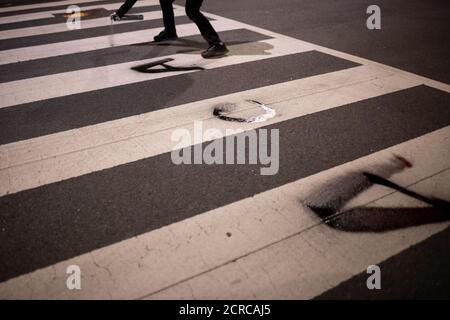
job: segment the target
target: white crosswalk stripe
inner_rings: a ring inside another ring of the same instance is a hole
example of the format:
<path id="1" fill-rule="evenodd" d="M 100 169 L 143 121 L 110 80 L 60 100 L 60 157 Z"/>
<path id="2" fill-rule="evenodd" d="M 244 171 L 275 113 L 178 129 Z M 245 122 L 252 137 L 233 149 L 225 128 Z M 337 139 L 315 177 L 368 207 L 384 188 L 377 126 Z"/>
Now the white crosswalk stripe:
<path id="1" fill-rule="evenodd" d="M 288 84 L 276 85 L 231 95 L 165 109 L 159 111 L 75 130 L 18 142 L 1 146 L 1 152 L 10 163 L 1 163 L 1 176 L 9 177 L 1 182 L 0 195 L 13 193 L 120 165 L 171 151 L 174 146 L 171 137 L 173 130 L 183 128 L 193 133 L 195 121 L 202 120 L 204 129 L 213 128 L 220 130 L 225 137 L 227 128 L 240 129 L 246 131 L 267 125 L 268 123 L 257 123 L 245 126 L 218 121 L 211 114 L 211 107 L 222 101 L 235 101 L 247 108 L 247 113 L 249 106 L 256 113 L 256 108 L 244 103 L 251 96 L 265 97 L 281 116 L 274 118 L 269 124 L 275 123 L 355 102 L 415 86 L 417 82 L 404 83 L 400 87 L 398 77 L 388 75 L 370 74 L 366 75 L 366 79 L 348 84 L 338 81 L 345 77 L 353 81 L 364 74 L 358 68 L 347 73 L 339 73 L 315 77 L 318 79 L 298 80 Z M 300 92 L 293 90 L 303 83 L 305 84 Z M 197 112 L 186 115 L 186 108 Z M 321 86 L 319 91 L 313 86 L 319 82 Z M 281 92 L 294 94 L 285 98 Z M 359 96 L 348 94 L 355 91 L 360 92 Z M 333 91 L 333 99 L 330 99 L 330 91 Z M 270 97 L 282 97 L 281 101 Z M 357 73 L 354 78 L 348 76 Z M 290 86 L 293 91 L 287 91 Z M 156 145 L 153 141 L 159 141 Z"/>
<path id="2" fill-rule="evenodd" d="M 312 187 L 325 183 L 334 176 L 359 168 L 365 168 L 384 160 L 393 152 L 407 154 L 416 161 L 426 164 L 428 156 L 436 156 L 436 164 L 421 176 L 406 171 L 396 178 L 406 185 L 414 186 L 416 182 L 444 169 L 448 170 L 439 175 L 419 183 L 417 187 L 419 192 L 421 184 L 436 183 L 444 190 L 449 190 L 448 149 L 442 154 L 442 144 L 450 136 L 450 126 L 436 132 L 330 170 L 228 205 L 177 223 L 74 258 L 0 284 L 0 297 L 28 298 L 32 297 L 27 283 L 34 287 L 33 298 L 182 298 L 234 298 L 247 299 L 252 298 L 252 291 L 259 289 L 255 292 L 258 299 L 290 298 L 311 298 L 359 272 L 371 264 L 375 264 L 444 229 L 449 223 L 424 226 L 378 235 L 364 233 L 360 234 L 339 233 L 321 225 L 310 229 L 320 221 L 306 208 L 299 208 L 299 199 L 306 198 Z M 68 291 L 65 286 L 67 265 L 80 265 L 86 277 L 95 276 L 94 281 L 86 281 L 83 290 L 76 292 Z M 374 187 L 356 200 L 353 204 L 365 205 L 379 200 L 389 205 L 389 190 L 379 187 Z M 273 288 L 267 276 L 258 277 L 264 266 L 269 274 L 277 273 L 287 275 L 277 283 L 278 288 Z M 412 201 L 407 198 L 395 199 L 406 207 Z M 231 282 L 244 278 L 243 283 L 233 289 Z M 241 274 L 246 270 L 254 274 L 249 280 Z M 234 236 L 228 242 L 225 235 L 228 231 Z M 319 254 L 330 250 L 335 252 L 325 256 Z M 293 290 L 282 290 L 287 283 Z M 193 297 L 190 292 L 189 286 L 195 287 Z M 298 278 L 298 269 L 301 265 L 302 276 Z M 322 272 L 333 276 L 323 279 Z M 283 258 L 277 257 L 277 251 L 283 252 Z M 337 263 L 331 260 L 341 253 Z M 428 154 L 424 155 L 421 148 L 427 148 Z M 207 286 L 201 285 L 203 281 L 209 282 Z M 257 288 L 252 280 L 260 284 Z M 399 197 L 395 193 L 390 197 Z"/>
<path id="3" fill-rule="evenodd" d="M 48 18 L 54 18 L 54 14 L 66 14 L 66 9 L 63 10 L 54 10 L 42 12 L 26 14 L 17 15 L 12 16 L 4 17 L 0 20 L 0 25 L 10 23 L 14 23 L 24 21 L 36 20 Z M 103 5 L 85 6 L 81 7 L 81 10 L 85 11 L 90 10 L 100 9 L 109 10 L 113 10 L 117 9 L 117 4 L 101 4 Z M 147 0 L 136 3 L 135 8 L 140 8 L 146 6 L 152 5 L 156 5 L 155 1 Z"/>
<path id="4" fill-rule="evenodd" d="M 138 63 L 136 61 L 81 70 L 9 82 L 0 84 L 0 92 L 7 93 L 1 96 L 0 108 L 36 101 L 107 88 L 133 83 L 180 75 L 189 72 L 198 72 L 196 71 L 181 71 L 168 74 L 162 73 L 151 74 L 139 73 L 131 69 Z M 202 59 L 197 53 L 191 54 L 181 54 L 166 56 L 161 56 L 155 59 L 140 60 L 138 64 L 145 64 L 163 59 L 175 59 L 170 65 L 175 66 L 194 66 L 206 69 L 212 69 L 226 66 L 298 53 L 311 50 L 302 44 L 297 46 L 284 43 L 274 39 L 258 42 L 263 46 L 271 49 L 260 55 L 233 55 L 223 59 L 210 61 Z M 195 25 L 190 25 L 186 30 L 180 31 L 186 36 L 195 34 Z M 241 47 L 247 48 L 248 44 L 230 46 L 231 50 L 239 51 Z"/>
<path id="5" fill-rule="evenodd" d="M 45 8 L 49 7 L 62 6 L 68 6 L 73 5 L 73 1 L 71 0 L 64 0 L 62 1 L 52 2 L 42 3 L 32 4 L 19 6 L 15 6 L 0 8 L 0 13 L 19 11 L 33 9 Z M 94 2 L 99 0 L 77 0 L 77 4 L 89 4 L 90 2 Z M 159 3 L 157 1 L 153 1 L 154 5 L 155 4 Z"/>
<path id="6" fill-rule="evenodd" d="M 30 36 L 34 36 L 62 32 L 68 32 L 67 25 L 64 21 L 64 23 L 59 23 L 48 25 L 16 29 L 7 30 L 0 33 L 0 40 L 12 39 Z M 101 27 L 107 26 L 110 22 L 110 17 L 104 17 L 102 18 L 91 19 L 83 21 L 82 25 L 82 29 L 84 30 L 92 28 Z M 143 12 L 142 14 L 145 20 L 151 20 L 162 19 L 162 13 L 159 11 L 153 11 L 149 12 Z M 181 16 L 185 14 L 183 9 L 175 8 L 174 13 L 175 17 Z M 136 20 L 124 20 L 119 23 L 124 24 L 136 23 Z"/>
<path id="7" fill-rule="evenodd" d="M 6 278 L 0 285 L 0 299 L 118 298 L 123 299 L 230 299 L 313 298 L 364 270 L 368 265 L 379 263 L 447 228 L 448 222 L 433 223 L 376 234 L 368 232 L 346 233 L 329 227 L 305 205 L 309 195 L 330 181 L 351 172 L 373 167 L 396 153 L 414 161 L 414 167 L 394 175 L 395 182 L 427 195 L 432 184 L 436 197 L 448 200 L 450 158 L 448 144 L 450 126 L 445 126 L 402 142 L 340 165 L 215 208 L 159 228 L 72 256 L 59 259 Z M 196 47 L 192 51 L 105 65 L 61 72 L 0 83 L 0 118 L 31 108 L 29 113 L 58 111 L 46 107 L 47 101 L 140 83 L 151 85 L 162 79 L 176 79 L 185 74 L 196 76 L 234 66 L 246 67 L 250 63 L 316 52 L 358 64 L 351 67 L 256 87 L 176 105 L 169 105 L 146 112 L 33 136 L 15 139 L 0 145 L 0 199 L 12 199 L 24 192 L 35 191 L 55 183 L 63 183 L 106 170 L 114 170 L 121 166 L 169 153 L 175 147 L 171 137 L 175 129 L 185 129 L 193 135 L 197 121 L 202 121 L 203 129 L 218 129 L 222 134 L 214 139 L 226 138 L 228 129 L 247 131 L 336 110 L 348 105 L 425 85 L 449 94 L 450 86 L 394 68 L 212 14 L 206 14 L 218 32 L 248 30 L 265 36 L 269 39 L 229 45 L 231 55 L 217 60 L 202 60 Z M 0 51 L 0 67 L 32 61 L 38 67 L 41 60 L 111 48 L 111 34 L 88 38 Z M 424 206 L 419 203 L 387 188 L 374 185 L 353 199 L 345 208 L 380 206 Z M 248 103 L 249 98 L 262 101 L 276 111 L 277 117 L 261 123 L 237 123 L 221 121 L 212 115 L 213 107 L 224 102 L 238 105 L 232 115 L 243 116 L 257 112 L 257 107 Z M 13 12 L 11 16 L 0 17 L 0 24 L 49 18 L 66 11 L 47 8 L 68 5 L 73 1 L 60 1 L 0 9 L 0 13 Z M 64 23 L 0 31 L 0 40 L 50 34 L 67 31 Z M 137 73 L 131 67 L 167 58 L 173 59 L 170 64 L 176 67 L 200 67 L 205 70 L 181 71 L 166 73 Z M 162 30 L 158 28 L 114 34 L 113 39 L 115 48 L 141 43 Z M 69 291 L 66 287 L 66 266 L 78 264 L 83 271 L 83 291 Z M 199 34 L 196 26 L 191 23 L 177 26 L 180 38 Z M 83 21 L 83 29 L 96 28 L 109 24 L 109 17 Z M 79 0 L 86 10 L 99 8 L 114 10 L 119 3 L 89 5 L 94 0 Z M 161 19 L 161 12 L 144 12 L 145 20 Z M 136 7 L 158 5 L 158 0 L 139 1 Z M 16 11 L 41 8 L 40 12 L 15 15 Z M 184 15 L 184 7 L 175 6 L 175 16 Z M 214 140 L 202 137 L 198 144 Z M 8 254 L 0 250 L 0 259 Z M 10 208 L 0 201 L 0 207 Z"/>
<path id="8" fill-rule="evenodd" d="M 157 28 L 153 30 L 144 30 L 124 33 L 97 37 L 86 39 L 69 41 L 53 44 L 44 45 L 0 51 L 0 65 L 31 60 L 53 57 L 57 56 L 89 51 L 102 49 L 111 47 L 111 40 L 114 46 L 124 46 L 150 40 L 148 35 L 158 33 L 163 28 Z M 178 26 L 178 32 L 180 37 L 184 37 L 198 32 L 195 25 L 191 23 Z M 239 28 L 239 24 L 231 25 L 225 24 L 218 21 L 213 21 L 212 24 L 218 32 L 227 30 L 231 30 Z"/>

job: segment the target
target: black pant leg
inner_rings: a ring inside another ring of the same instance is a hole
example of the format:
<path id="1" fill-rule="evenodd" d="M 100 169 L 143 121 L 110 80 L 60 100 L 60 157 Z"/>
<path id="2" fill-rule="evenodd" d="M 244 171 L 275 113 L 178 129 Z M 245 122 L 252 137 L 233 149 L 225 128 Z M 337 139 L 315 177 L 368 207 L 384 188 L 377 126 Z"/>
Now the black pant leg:
<path id="1" fill-rule="evenodd" d="M 189 18 L 196 24 L 205 40 L 211 45 L 220 43 L 221 41 L 218 35 L 207 18 L 200 12 L 200 8 L 204 0 L 186 0 L 186 13 Z"/>
<path id="2" fill-rule="evenodd" d="M 167 32 L 170 33 L 175 33 L 176 31 L 174 16 L 173 5 L 174 0 L 160 0 L 160 4 L 163 14 L 164 27 Z"/>
<path id="3" fill-rule="evenodd" d="M 137 0 L 126 0 L 124 4 L 122 4 L 122 5 L 116 12 L 119 17 L 121 17 L 124 15 L 133 7 Z"/>

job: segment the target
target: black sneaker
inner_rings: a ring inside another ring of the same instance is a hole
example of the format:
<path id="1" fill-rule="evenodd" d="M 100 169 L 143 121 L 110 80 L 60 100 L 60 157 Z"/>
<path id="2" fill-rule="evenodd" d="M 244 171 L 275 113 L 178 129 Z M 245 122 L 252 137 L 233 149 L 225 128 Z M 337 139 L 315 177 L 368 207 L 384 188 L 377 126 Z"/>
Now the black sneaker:
<path id="1" fill-rule="evenodd" d="M 220 57 L 226 55 L 229 51 L 223 42 L 218 44 L 214 44 L 212 45 L 206 50 L 201 54 L 203 58 L 207 59 L 209 58 L 213 58 Z"/>
<path id="2" fill-rule="evenodd" d="M 169 33 L 164 30 L 159 33 L 159 34 L 154 37 L 154 41 L 157 42 L 167 41 L 174 40 L 178 39 L 178 37 L 176 33 Z"/>

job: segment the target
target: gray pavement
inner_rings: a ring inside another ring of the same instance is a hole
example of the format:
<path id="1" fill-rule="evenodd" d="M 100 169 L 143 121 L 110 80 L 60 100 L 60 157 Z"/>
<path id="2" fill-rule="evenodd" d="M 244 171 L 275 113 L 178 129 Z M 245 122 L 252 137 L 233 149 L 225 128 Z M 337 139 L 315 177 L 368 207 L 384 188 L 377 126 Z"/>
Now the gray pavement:
<path id="1" fill-rule="evenodd" d="M 51 298 L 59 289 L 44 291 L 41 273 L 48 276 L 54 266 L 91 253 L 117 249 L 116 244 L 156 234 L 173 225 L 190 230 L 189 219 L 207 217 L 215 210 L 229 216 L 228 206 L 245 202 L 262 194 L 275 194 L 280 188 L 333 170 L 333 176 L 345 171 L 344 165 L 367 158 L 371 164 L 386 150 L 407 150 L 403 157 L 413 156 L 413 173 L 401 176 L 397 183 L 413 188 L 424 181 L 441 181 L 425 191 L 426 196 L 449 201 L 448 183 L 442 181 L 449 167 L 448 150 L 450 50 L 448 39 L 450 6 L 448 1 L 380 1 L 382 30 L 367 30 L 366 25 L 368 1 L 257 0 L 235 1 L 205 0 L 204 8 L 213 24 L 223 29 L 219 33 L 232 50 L 228 60 L 203 61 L 198 55 L 206 45 L 186 16 L 177 16 L 181 40 L 165 46 L 148 43 L 163 21 L 160 17 L 115 26 L 115 46 L 108 45 L 111 36 L 107 16 L 115 10 L 108 7 L 85 21 L 89 27 L 67 32 L 61 16 L 21 20 L 25 16 L 64 9 L 66 4 L 48 1 L 16 0 L 0 5 L 0 153 L 2 157 L 0 199 L 0 298 L 22 297 L 22 281 L 36 277 L 38 297 Z M 269 295 L 254 282 L 255 297 L 341 299 L 449 299 L 450 285 L 446 276 L 450 258 L 448 249 L 450 211 L 438 207 L 440 220 L 407 223 L 389 231 L 399 236 L 393 246 L 401 251 L 377 258 L 383 274 L 383 290 L 370 291 L 364 286 L 367 275 L 362 268 L 352 272 L 342 266 L 341 273 L 350 272 L 352 277 L 323 273 L 324 288 L 295 294 L 285 288 L 281 279 L 278 294 Z M 260 163 L 241 165 L 174 165 L 166 141 L 174 129 L 200 120 L 222 129 L 232 126 L 211 116 L 214 103 L 234 101 L 244 111 L 243 99 L 248 96 L 270 100 L 278 113 L 275 121 L 255 127 L 258 131 L 277 129 L 280 133 L 280 166 L 278 175 L 259 176 Z M 263 254 L 267 248 L 279 242 L 272 239 L 267 243 L 238 244 L 239 250 L 200 272 L 193 267 L 200 259 L 180 256 L 179 264 L 192 271 L 189 276 L 159 288 L 143 288 L 139 295 L 124 296 L 136 298 L 167 290 L 167 296 L 184 297 L 179 283 L 225 268 L 231 263 Z M 183 66 L 199 66 L 205 70 L 183 73 L 139 74 L 130 68 L 167 55 Z M 281 213 L 288 204 L 278 197 L 270 206 L 260 204 L 262 217 L 271 217 L 271 209 Z M 133 11 L 155 14 L 159 7 L 150 1 Z M 424 136 L 432 136 L 429 151 L 409 146 L 420 144 Z M 364 203 L 381 202 L 393 192 L 385 190 Z M 298 232 L 307 239 L 311 227 L 301 219 Z M 127 272 L 122 265 L 118 270 L 106 268 L 113 279 Z M 120 1 L 109 0 L 82 5 L 117 6 Z M 317 224 L 326 226 L 330 217 L 325 209 Z M 259 228 L 257 224 L 240 228 L 239 216 L 236 233 Z M 275 228 L 282 244 L 287 243 L 290 236 Z M 318 244 L 316 250 L 332 261 L 326 247 Z M 232 214 L 239 215 L 250 208 L 239 204 Z M 438 159 L 425 159 L 430 150 L 438 150 Z M 397 200 L 393 208 L 409 205 L 409 200 Z M 299 207 L 298 216 L 314 217 Z M 382 223 L 377 233 L 388 233 L 388 228 Z M 200 290 L 200 297 L 215 297 Z M 300 194 L 311 186 L 307 184 L 298 190 Z M 172 255 L 181 243 L 168 249 Z M 223 296 L 234 298 L 232 289 Z M 363 230 L 361 239 L 372 234 Z M 15 5 L 32 5 L 13 10 Z M 16 14 L 18 21 L 6 20 Z M 417 229 L 417 237 L 409 233 Z"/>

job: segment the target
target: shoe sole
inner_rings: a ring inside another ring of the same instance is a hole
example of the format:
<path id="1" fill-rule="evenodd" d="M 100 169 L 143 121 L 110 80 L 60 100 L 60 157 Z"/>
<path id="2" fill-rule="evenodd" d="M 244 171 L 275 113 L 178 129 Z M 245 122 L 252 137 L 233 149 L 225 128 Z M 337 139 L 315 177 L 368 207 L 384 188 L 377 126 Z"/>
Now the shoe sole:
<path id="1" fill-rule="evenodd" d="M 225 51 L 225 52 L 212 55 L 213 56 L 204 56 L 202 53 L 202 57 L 205 59 L 209 59 L 220 58 L 226 56 L 229 52 L 230 51 Z"/>
<path id="2" fill-rule="evenodd" d="M 155 38 L 153 42 L 156 43 L 164 42 L 169 41 L 173 41 L 178 40 L 178 37 L 173 37 L 175 38 L 168 38 L 161 40 L 155 40 Z"/>

